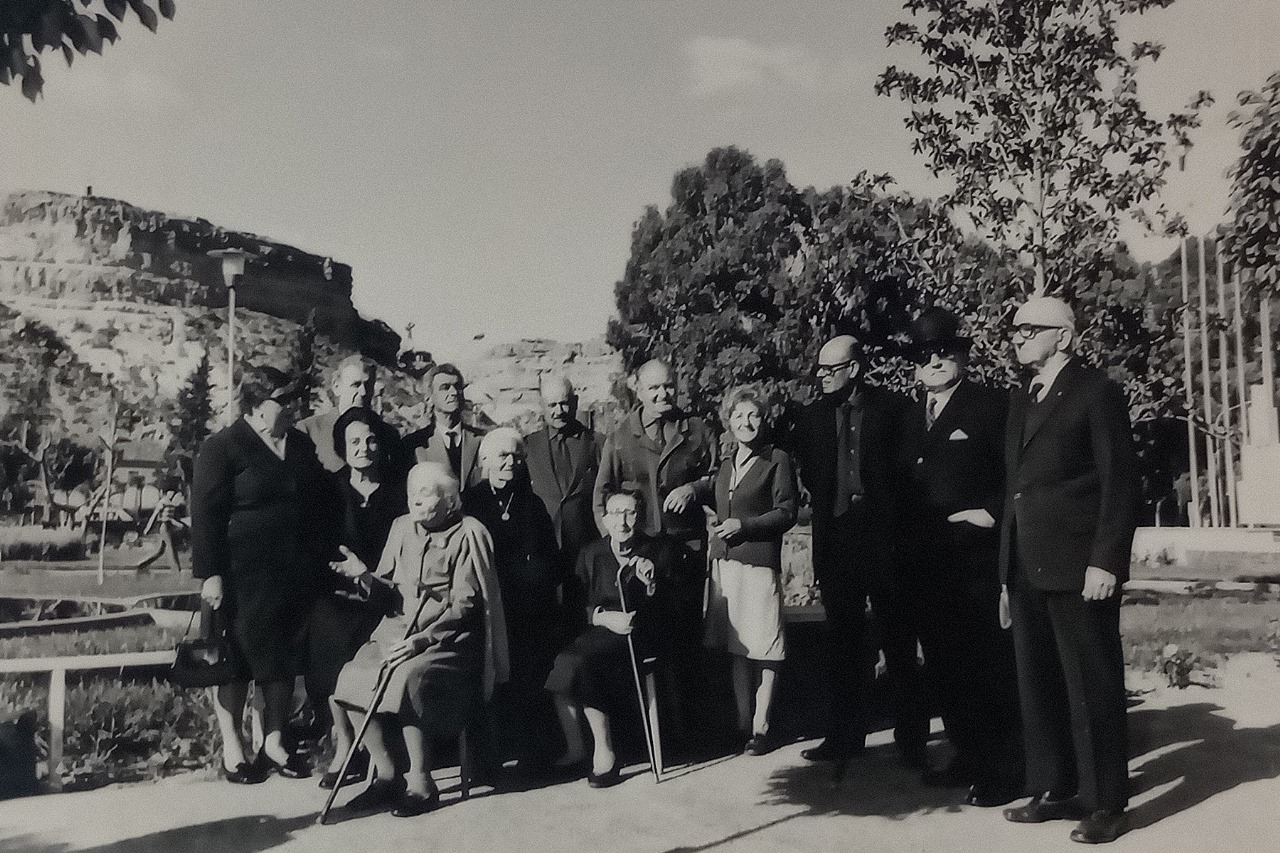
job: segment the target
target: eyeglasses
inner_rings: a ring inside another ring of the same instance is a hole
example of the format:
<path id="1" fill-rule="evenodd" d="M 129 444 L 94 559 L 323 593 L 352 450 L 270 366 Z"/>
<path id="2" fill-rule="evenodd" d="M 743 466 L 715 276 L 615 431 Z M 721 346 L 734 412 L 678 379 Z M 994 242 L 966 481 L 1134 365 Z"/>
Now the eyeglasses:
<path id="1" fill-rule="evenodd" d="M 843 362 L 826 365 L 818 365 L 815 370 L 815 375 L 820 378 L 829 375 L 833 375 L 842 369 L 846 369 L 854 365 L 855 361 L 851 359 Z"/>
<path id="2" fill-rule="evenodd" d="M 608 516 L 622 519 L 635 521 L 639 518 L 639 514 L 637 510 L 631 509 L 626 509 L 622 510 L 609 510 L 604 514 Z"/>
<path id="3" fill-rule="evenodd" d="M 1060 331 L 1065 329 L 1061 326 L 1057 326 L 1037 324 L 1019 324 L 1013 328 L 1013 334 L 1015 338 L 1029 339 L 1043 332 L 1053 330 Z"/>

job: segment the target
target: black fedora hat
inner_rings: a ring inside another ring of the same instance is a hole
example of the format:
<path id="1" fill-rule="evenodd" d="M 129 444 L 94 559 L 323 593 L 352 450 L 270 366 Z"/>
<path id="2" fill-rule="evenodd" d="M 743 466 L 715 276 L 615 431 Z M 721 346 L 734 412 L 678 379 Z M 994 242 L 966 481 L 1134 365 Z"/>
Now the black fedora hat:
<path id="1" fill-rule="evenodd" d="M 959 318 L 951 312 L 939 307 L 930 307 L 923 310 L 919 316 L 913 321 L 909 329 L 910 342 L 907 347 L 907 354 L 914 358 L 925 357 L 933 353 L 948 353 L 967 352 L 972 344 L 972 339 L 959 333 L 960 327 Z"/>

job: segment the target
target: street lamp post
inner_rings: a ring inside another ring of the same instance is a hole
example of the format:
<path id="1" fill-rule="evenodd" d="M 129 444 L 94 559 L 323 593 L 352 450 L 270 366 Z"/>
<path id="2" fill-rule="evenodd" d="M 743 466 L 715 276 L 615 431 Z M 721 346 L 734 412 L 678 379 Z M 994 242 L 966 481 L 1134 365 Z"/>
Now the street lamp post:
<path id="1" fill-rule="evenodd" d="M 228 292 L 227 357 L 227 382 L 231 403 L 234 407 L 235 389 L 235 380 L 234 376 L 235 358 L 236 278 L 244 273 L 249 254 L 241 249 L 229 248 L 207 252 L 212 257 L 220 258 L 223 276 Z"/>

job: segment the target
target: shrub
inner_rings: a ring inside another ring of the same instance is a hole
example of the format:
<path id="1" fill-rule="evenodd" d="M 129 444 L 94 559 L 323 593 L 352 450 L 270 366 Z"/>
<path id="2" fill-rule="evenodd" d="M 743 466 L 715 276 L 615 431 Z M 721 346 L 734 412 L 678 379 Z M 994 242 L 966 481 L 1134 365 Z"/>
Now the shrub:
<path id="1" fill-rule="evenodd" d="M 0 527 L 0 559 L 17 560 L 76 560 L 85 558 L 86 546 L 83 534 L 72 528 L 46 528 L 34 525 Z"/>
<path id="2" fill-rule="evenodd" d="M 207 766 L 218 750 L 219 738 L 208 691 L 183 689 L 158 680 L 121 681 L 114 677 L 88 677 L 67 686 L 63 781 L 70 787 L 91 787 L 109 782 L 130 781 L 155 778 L 173 772 Z M 0 681 L 0 711 L 29 708 L 38 714 L 38 745 L 40 761 L 47 760 L 49 729 L 47 706 L 48 686 L 45 677 L 23 677 Z"/>
<path id="3" fill-rule="evenodd" d="M 111 654 L 127 652 L 157 651 L 173 649 L 183 632 L 153 625 L 136 625 L 125 627 L 13 637 L 0 638 L 0 659 L 9 659 Z"/>

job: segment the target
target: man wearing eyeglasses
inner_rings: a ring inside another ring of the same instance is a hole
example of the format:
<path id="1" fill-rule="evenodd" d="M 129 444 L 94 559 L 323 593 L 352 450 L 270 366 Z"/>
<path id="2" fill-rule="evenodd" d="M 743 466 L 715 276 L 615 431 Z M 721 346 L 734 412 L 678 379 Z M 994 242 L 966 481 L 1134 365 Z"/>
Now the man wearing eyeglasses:
<path id="1" fill-rule="evenodd" d="M 865 749 L 870 691 L 875 678 L 875 656 L 869 649 L 866 614 L 868 596 L 882 632 L 882 642 L 894 703 L 895 741 L 906 764 L 923 770 L 929 718 L 920 697 L 916 645 L 901 595 L 897 595 L 890 568 L 892 479 L 898 427 L 905 400 L 885 389 L 867 386 L 861 380 L 862 366 L 853 336 L 834 337 L 821 348 L 815 372 L 822 394 L 796 414 L 787 441 L 808 497 L 812 515 L 812 560 L 827 623 L 827 659 L 830 703 L 827 735 L 821 744 L 801 752 L 808 761 L 836 761 L 840 773 L 847 760 Z"/>
<path id="2" fill-rule="evenodd" d="M 1126 829 L 1127 785 L 1127 734 L 1124 665 L 1119 626 L 1120 587 L 1128 578 L 1131 545 L 1140 510 L 1140 483 L 1125 394 L 1103 372 L 1084 366 L 1073 356 L 1076 318 L 1062 299 L 1041 297 L 1029 300 L 1015 313 L 1013 342 L 1018 363 L 1031 375 L 1027 385 L 1013 395 L 1006 431 L 1007 495 L 1001 542 L 1002 621 L 1012 624 L 1025 736 L 1028 789 L 1036 793 L 1026 805 L 1004 810 L 1005 817 L 1012 822 L 1035 823 L 1056 819 L 1081 819 L 1070 838 L 1082 843 L 1105 843 L 1116 839 Z"/>
<path id="3" fill-rule="evenodd" d="M 918 395 L 904 416 L 895 480 L 899 491 L 895 503 L 896 556 L 924 653 L 927 674 L 938 702 L 954 756 L 946 767 L 926 770 L 921 780 L 928 786 L 968 787 L 967 803 L 985 807 L 1003 806 L 1021 795 L 1024 767 L 1018 741 L 1019 713 L 1013 648 L 1008 633 L 1001 629 L 998 611 L 1001 591 L 998 574 L 999 522 L 1003 512 L 1005 433 L 1008 399 L 1006 392 L 981 386 L 966 378 L 971 339 L 962 335 L 958 318 L 943 308 L 926 308 L 911 326 L 908 353 L 914 362 Z"/>

